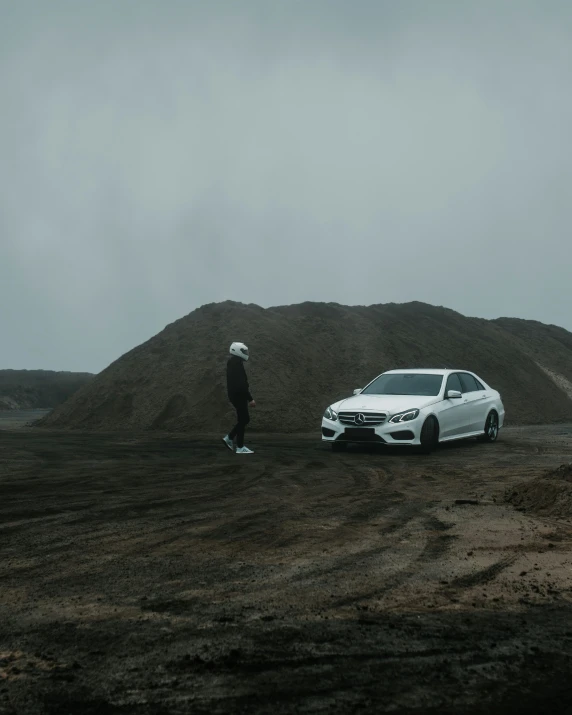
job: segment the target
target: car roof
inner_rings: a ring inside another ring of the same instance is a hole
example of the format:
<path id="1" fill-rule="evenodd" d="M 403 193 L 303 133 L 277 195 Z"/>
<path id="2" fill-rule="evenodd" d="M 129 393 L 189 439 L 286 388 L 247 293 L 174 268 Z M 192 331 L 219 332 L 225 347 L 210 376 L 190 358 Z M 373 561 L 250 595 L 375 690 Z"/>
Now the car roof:
<path id="1" fill-rule="evenodd" d="M 431 374 L 444 376 L 449 374 L 453 372 L 470 372 L 470 371 L 451 369 L 443 369 L 421 368 L 416 369 L 396 369 L 388 371 L 383 374 Z"/>

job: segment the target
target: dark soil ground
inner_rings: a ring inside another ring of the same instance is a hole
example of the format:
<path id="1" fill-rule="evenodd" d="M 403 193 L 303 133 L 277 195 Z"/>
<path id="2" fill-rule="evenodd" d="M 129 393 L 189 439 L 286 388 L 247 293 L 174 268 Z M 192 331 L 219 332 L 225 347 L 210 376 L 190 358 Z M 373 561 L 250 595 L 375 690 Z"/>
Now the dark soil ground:
<path id="1" fill-rule="evenodd" d="M 253 457 L 237 457 L 226 450 L 218 436 L 188 439 L 183 436 L 57 433 L 25 430 L 0 432 L 0 714 L 7 715 L 214 713 L 324 713 L 379 712 L 433 714 L 474 713 L 572 713 L 572 519 L 535 516 L 516 509 L 503 500 L 510 487 L 572 461 L 572 426 L 506 429 L 496 446 L 472 442 L 444 447 L 431 456 L 361 449 L 334 455 L 313 436 L 255 436 Z"/>

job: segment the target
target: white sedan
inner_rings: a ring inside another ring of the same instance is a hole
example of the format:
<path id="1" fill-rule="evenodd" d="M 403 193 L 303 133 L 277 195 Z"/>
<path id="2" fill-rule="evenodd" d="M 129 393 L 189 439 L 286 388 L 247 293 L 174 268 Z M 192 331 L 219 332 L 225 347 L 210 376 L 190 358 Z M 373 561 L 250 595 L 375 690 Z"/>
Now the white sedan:
<path id="1" fill-rule="evenodd" d="M 500 394 L 472 372 L 457 370 L 392 370 L 380 375 L 364 388 L 354 391 L 354 396 L 337 402 L 326 409 L 322 422 L 322 440 L 331 443 L 334 449 L 343 449 L 351 442 L 375 442 L 388 445 L 417 446 L 428 452 L 440 443 L 473 437 L 480 437 L 489 442 L 495 442 L 504 423 L 505 411 Z"/>

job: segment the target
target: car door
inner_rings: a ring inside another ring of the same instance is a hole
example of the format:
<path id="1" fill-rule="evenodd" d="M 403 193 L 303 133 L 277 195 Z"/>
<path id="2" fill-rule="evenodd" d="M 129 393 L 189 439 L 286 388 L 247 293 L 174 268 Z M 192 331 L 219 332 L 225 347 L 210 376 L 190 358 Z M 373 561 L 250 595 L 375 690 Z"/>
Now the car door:
<path id="1" fill-rule="evenodd" d="M 468 405 L 464 397 L 450 400 L 447 396 L 449 390 L 455 390 L 461 393 L 463 392 L 463 387 L 458 373 L 453 373 L 448 376 L 444 397 L 444 400 L 440 408 L 438 416 L 440 429 L 440 439 L 444 440 L 453 438 L 469 431 L 468 425 L 469 421 Z"/>
<path id="2" fill-rule="evenodd" d="M 489 412 L 495 407 L 495 391 L 487 387 L 480 381 L 478 377 L 473 376 L 477 384 L 478 398 L 478 402 L 477 421 L 475 431 L 480 431 L 484 429 Z"/>
<path id="3" fill-rule="evenodd" d="M 484 430 L 488 405 L 486 393 L 476 379 L 468 373 L 460 373 L 459 377 L 463 388 L 463 399 L 467 407 L 467 413 L 468 417 L 467 426 L 467 432 L 476 432 Z"/>

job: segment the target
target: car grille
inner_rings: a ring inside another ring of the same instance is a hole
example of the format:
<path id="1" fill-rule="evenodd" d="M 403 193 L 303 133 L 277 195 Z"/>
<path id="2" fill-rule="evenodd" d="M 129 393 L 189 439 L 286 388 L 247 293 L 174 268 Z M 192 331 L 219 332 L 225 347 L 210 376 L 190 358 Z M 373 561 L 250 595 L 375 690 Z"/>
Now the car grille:
<path id="1" fill-rule="evenodd" d="M 382 424 L 387 420 L 387 413 L 379 413 L 356 411 L 349 412 L 343 411 L 338 414 L 339 420 L 342 424 L 356 426 L 373 426 Z M 359 417 L 357 422 L 356 420 L 357 415 L 363 416 L 363 422 Z"/>

